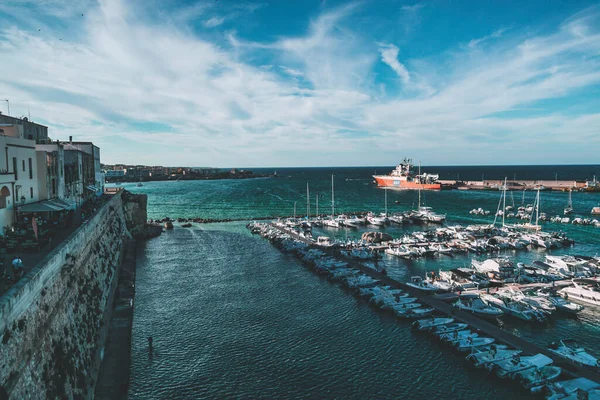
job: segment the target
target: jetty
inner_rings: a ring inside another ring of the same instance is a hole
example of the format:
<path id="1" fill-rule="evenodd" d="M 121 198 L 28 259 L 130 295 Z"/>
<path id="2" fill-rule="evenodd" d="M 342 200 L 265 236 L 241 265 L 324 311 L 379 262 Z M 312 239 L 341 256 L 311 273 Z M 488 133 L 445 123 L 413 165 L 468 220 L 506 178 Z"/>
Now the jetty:
<path id="1" fill-rule="evenodd" d="M 600 186 L 596 181 L 574 180 L 507 180 L 506 185 L 508 190 L 539 190 L 562 191 L 577 191 L 600 192 Z M 459 180 L 440 180 L 443 189 L 474 190 L 499 190 L 504 184 L 504 180 L 496 179 L 484 180 L 463 181 Z"/>
<path id="2" fill-rule="evenodd" d="M 492 337 L 498 342 L 503 343 L 517 349 L 521 349 L 525 353 L 533 355 L 538 354 L 543 354 L 552 359 L 554 363 L 574 375 L 592 380 L 600 383 L 600 373 L 587 367 L 579 365 L 521 337 L 511 333 L 470 313 L 456 309 L 452 305 L 391 278 L 384 273 L 367 266 L 356 260 L 346 257 L 338 249 L 332 249 L 334 257 L 345 262 L 351 267 L 392 288 L 401 290 L 418 299 L 419 302 L 433 308 L 438 312 L 452 317 L 469 325 L 478 332 L 482 332 Z M 274 224 L 269 224 L 270 227 L 284 234 L 288 235 L 295 240 L 312 247 L 319 248 L 314 242 L 298 234 L 292 230 L 281 227 Z"/>

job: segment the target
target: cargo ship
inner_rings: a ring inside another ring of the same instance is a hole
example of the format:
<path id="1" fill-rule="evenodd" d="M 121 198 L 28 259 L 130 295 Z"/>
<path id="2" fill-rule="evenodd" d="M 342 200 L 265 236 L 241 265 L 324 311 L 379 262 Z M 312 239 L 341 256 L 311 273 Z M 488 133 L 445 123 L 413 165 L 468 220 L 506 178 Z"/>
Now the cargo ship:
<path id="1" fill-rule="evenodd" d="M 412 165 L 412 160 L 406 158 L 388 175 L 374 175 L 373 177 L 379 187 L 388 187 L 402 189 L 440 190 L 442 186 L 438 180 L 440 176 L 436 174 L 420 173 L 415 175 L 411 170 Z"/>

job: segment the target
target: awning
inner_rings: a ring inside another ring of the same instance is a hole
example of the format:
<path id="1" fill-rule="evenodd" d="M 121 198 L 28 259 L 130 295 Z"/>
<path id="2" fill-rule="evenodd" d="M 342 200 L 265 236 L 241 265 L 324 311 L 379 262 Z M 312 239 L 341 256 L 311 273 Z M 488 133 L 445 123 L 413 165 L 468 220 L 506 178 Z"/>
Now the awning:
<path id="1" fill-rule="evenodd" d="M 57 204 L 51 201 L 47 200 L 37 202 L 17 207 L 19 212 L 52 212 L 61 211 L 65 209 L 64 207 Z"/>
<path id="2" fill-rule="evenodd" d="M 47 200 L 47 201 L 52 203 L 63 208 L 63 209 L 68 210 L 76 209 L 76 204 L 74 201 L 65 199 L 55 198 L 51 199 Z"/>
<path id="3" fill-rule="evenodd" d="M 90 185 L 85 188 L 91 191 L 96 192 L 100 190 L 100 189 L 95 186 L 91 185 Z"/>

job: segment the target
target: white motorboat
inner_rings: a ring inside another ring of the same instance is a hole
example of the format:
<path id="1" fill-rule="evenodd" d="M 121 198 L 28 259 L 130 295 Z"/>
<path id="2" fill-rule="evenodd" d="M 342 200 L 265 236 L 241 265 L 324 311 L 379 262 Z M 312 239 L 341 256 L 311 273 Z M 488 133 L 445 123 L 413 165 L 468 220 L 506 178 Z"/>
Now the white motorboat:
<path id="1" fill-rule="evenodd" d="M 495 338 L 483 337 L 477 337 L 469 336 L 459 340 L 453 345 L 457 348 L 457 350 L 461 352 L 465 352 L 470 351 L 478 347 L 490 345 L 495 342 Z"/>
<path id="2" fill-rule="evenodd" d="M 423 280 L 423 278 L 419 276 L 413 276 L 412 278 L 411 276 L 411 281 L 406 283 L 406 285 L 424 292 L 429 293 L 434 293 L 438 291 L 438 288 Z"/>
<path id="3" fill-rule="evenodd" d="M 472 313 L 482 318 L 491 319 L 495 319 L 505 314 L 500 308 L 489 305 L 480 298 L 478 297 L 472 298 L 461 296 L 453 305 L 460 310 Z"/>
<path id="4" fill-rule="evenodd" d="M 418 320 L 412 323 L 412 327 L 418 330 L 422 331 L 426 330 L 430 330 L 438 326 L 445 325 L 455 322 L 453 318 L 434 318 L 432 317 L 428 319 Z"/>
<path id="5" fill-rule="evenodd" d="M 340 224 L 338 220 L 330 218 L 327 218 L 322 220 L 323 226 L 331 228 L 340 228 L 341 225 Z"/>
<path id="6" fill-rule="evenodd" d="M 331 247 L 334 245 L 331 242 L 330 238 L 325 236 L 320 236 L 318 237 L 317 238 L 316 245 L 322 247 Z"/>
<path id="7" fill-rule="evenodd" d="M 403 314 L 407 312 L 408 310 L 412 310 L 418 308 L 422 306 L 420 303 L 412 302 L 408 303 L 400 303 L 394 304 L 389 307 L 394 313 L 399 314 Z"/>
<path id="8" fill-rule="evenodd" d="M 576 400 L 581 399 L 580 394 L 586 395 L 593 392 L 597 392 L 600 387 L 600 383 L 584 378 L 577 378 L 569 380 L 551 383 L 545 386 L 550 395 L 546 396 L 548 400 L 556 400 L 563 399 Z"/>
<path id="9" fill-rule="evenodd" d="M 475 333 L 468 329 L 464 329 L 466 330 L 455 331 L 448 333 L 442 333 L 437 335 L 440 340 L 451 343 L 455 343 L 462 339 L 466 338 L 470 336 L 473 337 L 477 337 L 478 335 L 479 334 Z"/>
<path id="10" fill-rule="evenodd" d="M 516 356 L 521 354 L 522 350 L 506 349 L 497 349 L 493 345 L 489 350 L 483 351 L 477 351 L 473 352 L 466 357 L 466 360 L 472 361 L 475 367 L 480 368 L 486 367 L 488 364 L 509 359 L 512 359 Z"/>
<path id="11" fill-rule="evenodd" d="M 412 308 L 405 311 L 395 307 L 394 311 L 397 316 L 401 318 L 411 318 L 415 319 L 418 318 L 422 318 L 430 314 L 434 311 L 434 308 Z M 416 304 L 415 302 L 410 304 Z"/>
<path id="12" fill-rule="evenodd" d="M 548 346 L 548 350 L 563 357 L 571 360 L 578 364 L 596 368 L 600 367 L 598 359 L 587 353 L 583 347 L 578 346 L 575 340 L 569 339 L 561 340 L 558 343 L 554 342 Z"/>
<path id="13" fill-rule="evenodd" d="M 468 326 L 466 323 L 448 323 L 450 324 L 441 325 L 437 326 L 431 330 L 432 334 L 436 335 L 436 336 L 453 333 L 452 332 L 465 330 Z"/>
<path id="14" fill-rule="evenodd" d="M 403 224 L 405 221 L 405 219 L 403 215 L 392 215 L 387 218 L 392 222 L 398 224 Z"/>
<path id="15" fill-rule="evenodd" d="M 383 217 L 381 217 L 370 214 L 371 215 L 367 215 L 366 219 L 369 224 L 377 226 L 385 226 L 387 222 L 387 218 Z"/>
<path id="16" fill-rule="evenodd" d="M 341 218 L 339 219 L 339 223 L 344 226 L 352 228 L 357 228 L 362 225 L 362 223 L 358 218 L 354 217 L 344 217 L 346 218 Z"/>
<path id="17" fill-rule="evenodd" d="M 513 358 L 492 362 L 487 365 L 488 370 L 495 373 L 499 378 L 511 377 L 515 374 L 529 369 L 538 368 L 538 369 L 553 363 L 552 359 L 542 354 L 538 354 L 533 356 L 528 356 L 522 357 L 519 355 L 514 356 Z"/>
<path id="18" fill-rule="evenodd" d="M 390 247 L 385 250 L 386 254 L 403 258 L 409 259 L 417 256 L 417 252 L 412 249 L 405 246 L 401 246 L 397 247 Z"/>
<path id="19" fill-rule="evenodd" d="M 518 372 L 513 375 L 513 379 L 519 381 L 523 387 L 529 390 L 536 391 L 538 390 L 536 389 L 556 380 L 560 377 L 562 370 L 559 366 L 547 365 L 540 368 L 533 368 Z"/>
<path id="20" fill-rule="evenodd" d="M 507 315 L 512 316 L 527 321 L 534 321 L 543 322 L 545 318 L 543 313 L 534 309 L 528 304 L 518 301 L 513 301 L 509 299 L 500 299 L 489 294 L 482 294 L 481 297 L 487 304 L 499 308 Z"/>
<path id="21" fill-rule="evenodd" d="M 594 283 L 587 285 L 582 285 L 573 281 L 573 286 L 566 287 L 560 290 L 559 293 L 561 295 L 567 300 L 583 303 L 594 306 L 600 306 L 600 288 L 598 287 L 598 283 Z"/>
<path id="22" fill-rule="evenodd" d="M 538 291 L 538 295 L 545 297 L 556 307 L 557 311 L 569 314 L 576 314 L 580 312 L 584 309 L 584 306 L 569 301 L 554 292 L 548 292 Z"/>

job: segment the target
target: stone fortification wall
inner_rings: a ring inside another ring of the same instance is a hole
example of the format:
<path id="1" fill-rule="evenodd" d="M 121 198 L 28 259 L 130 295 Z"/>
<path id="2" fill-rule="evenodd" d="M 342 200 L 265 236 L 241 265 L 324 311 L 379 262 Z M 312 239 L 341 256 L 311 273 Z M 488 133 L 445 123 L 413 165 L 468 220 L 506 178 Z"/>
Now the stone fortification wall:
<path id="1" fill-rule="evenodd" d="M 49 254 L 43 262 L 0 298 L 0 383 L 14 399 L 37 398 L 92 398 L 97 371 L 99 351 L 104 325 L 105 310 L 112 301 L 115 278 L 120 261 L 124 240 L 128 237 L 122 192 L 112 198 L 98 213 Z"/>

